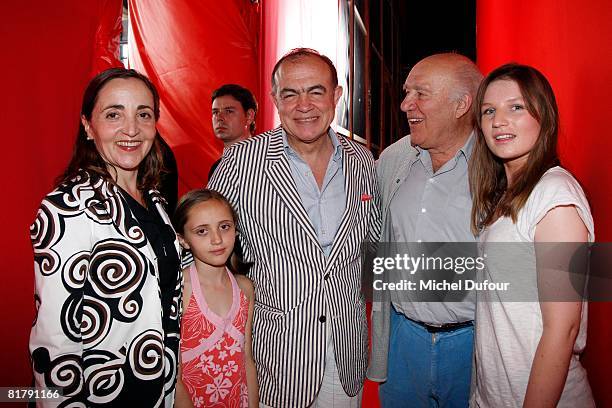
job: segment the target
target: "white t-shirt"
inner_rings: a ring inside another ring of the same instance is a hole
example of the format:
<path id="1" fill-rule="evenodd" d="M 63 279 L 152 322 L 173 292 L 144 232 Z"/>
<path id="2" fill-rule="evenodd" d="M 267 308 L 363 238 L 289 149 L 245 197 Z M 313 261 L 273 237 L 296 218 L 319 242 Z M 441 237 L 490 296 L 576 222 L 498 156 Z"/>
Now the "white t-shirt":
<path id="1" fill-rule="evenodd" d="M 470 407 L 521 407 L 525 396 L 532 364 L 543 329 L 543 322 L 539 301 L 502 301 L 503 293 L 479 292 L 476 310 L 475 365 L 472 379 L 473 383 Z M 581 187 L 569 172 L 559 167 L 553 167 L 546 172 L 531 193 L 524 207 L 519 211 L 516 224 L 510 217 L 500 218 L 480 234 L 481 249 L 486 252 L 487 243 L 534 243 L 536 226 L 551 209 L 560 206 L 574 205 L 589 232 L 589 242 L 594 241 L 594 225 L 587 200 Z M 571 359 L 567 379 L 558 407 L 595 407 L 585 370 L 580 363 L 579 356 L 586 344 L 587 303 L 583 302 L 580 328 Z M 485 276 L 492 282 L 507 273 L 512 273 L 517 266 L 507 262 L 503 264 L 486 262 Z M 520 262 L 530 264 L 529 273 L 533 288 L 537 286 L 535 262 L 535 248 L 531 245 L 523 245 L 524 252 L 520 257 Z M 533 297 L 537 299 L 537 288 Z"/>

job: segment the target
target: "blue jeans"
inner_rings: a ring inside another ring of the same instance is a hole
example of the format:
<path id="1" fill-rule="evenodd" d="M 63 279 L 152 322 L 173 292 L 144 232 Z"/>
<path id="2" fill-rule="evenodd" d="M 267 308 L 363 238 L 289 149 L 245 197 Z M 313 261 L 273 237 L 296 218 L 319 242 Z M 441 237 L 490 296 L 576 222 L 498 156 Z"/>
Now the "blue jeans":
<path id="1" fill-rule="evenodd" d="M 388 361 L 388 380 L 379 386 L 379 394 L 382 407 L 386 408 L 405 407 L 468 407 L 472 361 L 474 329 L 473 325 L 446 332 L 430 333 L 423 327 L 409 320 L 392 308 L 391 315 L 391 331 Z"/>

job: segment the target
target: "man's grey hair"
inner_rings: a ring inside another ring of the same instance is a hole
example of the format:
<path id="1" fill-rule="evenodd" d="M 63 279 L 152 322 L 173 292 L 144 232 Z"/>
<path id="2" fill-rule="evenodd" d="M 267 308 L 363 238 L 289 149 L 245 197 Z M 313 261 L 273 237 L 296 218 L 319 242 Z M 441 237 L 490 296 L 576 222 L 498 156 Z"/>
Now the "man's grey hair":
<path id="1" fill-rule="evenodd" d="M 483 76 L 475 64 L 465 56 L 463 61 L 456 66 L 455 73 L 455 83 L 453 88 L 451 91 L 451 98 L 459 99 L 465 95 L 469 95 L 473 101 L 475 99 L 480 83 L 482 82 Z"/>

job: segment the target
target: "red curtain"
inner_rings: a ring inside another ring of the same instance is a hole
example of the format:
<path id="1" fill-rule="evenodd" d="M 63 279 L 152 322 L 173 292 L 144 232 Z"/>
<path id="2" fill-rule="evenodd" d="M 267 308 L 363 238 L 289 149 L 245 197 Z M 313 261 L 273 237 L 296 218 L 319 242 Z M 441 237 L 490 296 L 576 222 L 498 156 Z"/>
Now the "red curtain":
<path id="1" fill-rule="evenodd" d="M 259 112 L 260 123 L 263 125 L 262 130 L 272 129 L 277 121 L 277 116 L 276 109 L 269 95 L 271 91 L 271 76 L 273 68 L 278 58 L 278 28 L 277 23 L 278 19 L 283 17 L 279 13 L 279 0 L 267 0 L 263 2 L 261 16 L 261 28 L 260 35 L 262 40 L 259 48 L 260 56 L 259 54 L 260 73 L 259 84 L 262 95 L 259 105 L 260 113 Z"/>
<path id="2" fill-rule="evenodd" d="M 612 184 L 612 167 L 610 157 L 612 149 L 608 119 L 612 109 L 612 54 L 609 49 L 612 42 L 612 10 L 609 0 L 592 0 L 586 3 L 569 0 L 518 0 L 510 2 L 491 0 L 480 0 L 477 4 L 477 39 L 478 63 L 485 74 L 500 64 L 512 61 L 533 65 L 544 73 L 552 84 L 559 104 L 561 120 L 560 151 L 562 162 L 580 181 L 588 195 L 595 221 L 596 241 L 604 242 L 612 240 L 612 194 L 609 189 Z M 598 406 L 612 407 L 612 394 L 609 390 L 609 380 L 612 376 L 612 328 L 608 317 L 612 312 L 612 303 L 590 303 L 588 341 L 584 359 Z"/>
<path id="3" fill-rule="evenodd" d="M 0 34 L 3 56 L 0 72 L 0 88 L 3 94 L 0 104 L 0 120 L 3 125 L 3 151 L 2 164 L 4 171 L 0 186 L 3 192 L 0 224 L 3 228 L 0 240 L 0 262 L 3 280 L 0 286 L 1 311 L 3 331 L 0 360 L 2 364 L 0 386 L 29 385 L 32 379 L 27 344 L 34 311 L 33 292 L 33 260 L 28 229 L 43 196 L 52 189 L 54 180 L 67 164 L 77 131 L 82 94 L 93 70 L 99 70 L 121 63 L 116 59 L 117 51 L 111 44 L 117 44 L 122 5 L 120 0 L 64 0 L 51 2 L 40 1 L 35 3 L 14 1 L 3 4 Z"/>
<path id="4" fill-rule="evenodd" d="M 177 159 L 179 178 L 179 194 L 205 185 L 210 165 L 221 156 L 223 144 L 214 137 L 211 124 L 211 92 L 224 83 L 237 83 L 251 90 L 261 103 L 262 97 L 259 91 L 258 49 L 259 19 L 259 5 L 247 0 L 233 0 L 206 2 L 183 0 L 156 3 L 142 0 L 129 0 L 130 29 L 130 66 L 146 74 L 158 87 L 161 97 L 161 116 L 158 127 L 162 136 L 172 148 Z M 258 131 L 262 129 L 257 119 Z"/>
<path id="5" fill-rule="evenodd" d="M 6 331 L 1 349 L 0 386 L 27 385 L 31 379 L 27 348 L 27 341 L 33 313 L 33 284 L 32 259 L 28 228 L 41 199 L 68 161 L 78 126 L 78 117 L 82 93 L 92 74 L 118 64 L 117 47 L 120 28 L 121 0 L 62 0 L 32 4 L 12 1 L 4 5 L 0 36 L 4 52 L 0 81 L 4 97 L 0 103 L 0 119 L 4 125 L 4 174 L 0 186 L 4 194 L 0 222 L 6 229 L 1 239 L 0 261 L 4 278 L 0 291 L 2 321 Z M 263 22 L 265 39 L 273 38 L 274 21 L 279 17 L 274 8 L 266 8 L 266 15 L 260 15 L 260 7 L 247 0 L 230 0 L 223 2 L 196 2 L 181 0 L 158 5 L 140 0 L 130 0 L 133 34 L 132 65 L 150 76 L 162 93 L 162 117 L 159 128 L 176 152 L 181 178 L 181 191 L 204 185 L 209 166 L 220 154 L 222 146 L 213 136 L 210 124 L 210 92 L 222 83 L 231 82 L 242 84 L 253 91 L 262 106 L 269 95 L 270 50 L 258 42 L 260 18 Z M 587 8 L 570 0 L 520 0 L 510 3 L 480 0 L 478 4 L 478 62 L 485 73 L 497 65 L 511 60 L 534 65 L 543 71 L 551 81 L 558 97 L 562 120 L 561 154 L 565 165 L 578 177 L 588 193 L 595 217 L 598 242 L 609 241 L 612 236 L 612 217 L 607 211 L 612 205 L 612 195 L 607 188 L 612 182 L 608 155 L 612 146 L 606 127 L 612 96 L 612 57 L 610 53 L 612 9 L 606 0 L 591 0 Z M 612 406 L 612 397 L 605 382 L 612 374 L 612 353 L 608 348 L 612 338 L 612 328 L 605 319 L 612 311 L 611 304 L 593 303 L 590 307 L 589 341 L 585 361 L 599 406 Z M 374 404 L 373 395 L 367 391 L 363 406 Z M 267 111 L 260 117 L 270 120 L 275 112 Z M 259 130 L 267 129 L 258 121 Z"/>

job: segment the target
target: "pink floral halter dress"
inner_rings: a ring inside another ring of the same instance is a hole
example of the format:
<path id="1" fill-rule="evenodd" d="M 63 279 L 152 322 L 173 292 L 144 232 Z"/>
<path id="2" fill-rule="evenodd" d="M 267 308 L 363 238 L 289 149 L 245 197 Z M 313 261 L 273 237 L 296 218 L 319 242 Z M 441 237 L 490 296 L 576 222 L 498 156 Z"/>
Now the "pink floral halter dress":
<path id="1" fill-rule="evenodd" d="M 182 319 L 181 337 L 182 379 L 195 407 L 228 407 L 237 408 L 248 407 L 248 400 L 244 354 L 244 336 L 249 304 L 247 299 L 238 286 L 234 277 L 229 270 L 227 272 L 232 285 L 232 304 L 227 317 L 222 318 L 210 310 L 202 293 L 195 264 L 192 264 L 189 270 L 192 286 L 192 293 Z"/>

